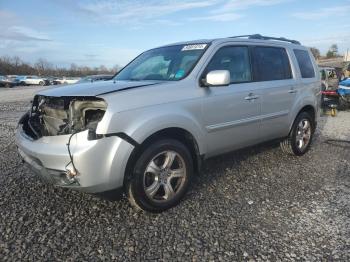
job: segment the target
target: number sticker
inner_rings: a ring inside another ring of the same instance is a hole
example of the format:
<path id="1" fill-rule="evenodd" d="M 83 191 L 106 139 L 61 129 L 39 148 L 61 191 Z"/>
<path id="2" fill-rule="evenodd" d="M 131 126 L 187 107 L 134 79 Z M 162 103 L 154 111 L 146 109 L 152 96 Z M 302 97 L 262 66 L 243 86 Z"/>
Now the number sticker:
<path id="1" fill-rule="evenodd" d="M 187 45 L 182 48 L 182 51 L 197 50 L 201 50 L 206 48 L 207 44 L 194 44 L 190 45 Z"/>

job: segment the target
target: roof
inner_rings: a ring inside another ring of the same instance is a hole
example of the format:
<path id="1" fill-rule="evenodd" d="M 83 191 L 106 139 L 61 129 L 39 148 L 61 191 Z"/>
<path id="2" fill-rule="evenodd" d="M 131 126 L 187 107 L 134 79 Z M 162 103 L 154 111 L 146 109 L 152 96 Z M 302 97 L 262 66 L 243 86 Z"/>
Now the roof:
<path id="1" fill-rule="evenodd" d="M 204 39 L 188 41 L 179 42 L 162 46 L 160 47 L 164 47 L 178 45 L 204 44 L 214 43 L 218 44 L 228 42 L 247 42 L 251 43 L 251 42 L 255 43 L 278 44 L 284 46 L 289 46 L 291 45 L 297 47 L 301 47 L 301 46 L 300 42 L 282 37 L 274 37 L 264 36 L 257 34 L 253 34 L 255 35 L 247 35 L 228 37 L 224 38 L 210 39 Z"/>

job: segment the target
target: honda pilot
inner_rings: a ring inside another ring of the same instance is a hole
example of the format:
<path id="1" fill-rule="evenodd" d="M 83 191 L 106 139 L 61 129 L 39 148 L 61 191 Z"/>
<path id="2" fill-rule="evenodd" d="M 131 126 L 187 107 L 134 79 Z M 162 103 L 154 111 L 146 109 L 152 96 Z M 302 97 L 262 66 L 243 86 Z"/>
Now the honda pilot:
<path id="1" fill-rule="evenodd" d="M 79 84 L 40 91 L 35 95 L 30 110 L 20 119 L 16 134 L 16 141 L 20 155 L 39 176 L 53 185 L 91 193 L 116 194 L 125 193 L 133 207 L 152 212 L 163 211 L 179 203 L 186 193 L 194 176 L 199 173 L 201 164 L 205 159 L 221 154 L 271 140 L 280 140 L 282 150 L 290 155 L 302 156 L 309 150 L 316 127 L 319 113 L 321 80 L 318 69 L 310 50 L 294 40 L 256 35 L 249 35 L 219 39 L 185 42 L 168 45 L 146 51 L 137 57 L 115 75 L 111 81 L 103 81 L 90 84 Z"/>

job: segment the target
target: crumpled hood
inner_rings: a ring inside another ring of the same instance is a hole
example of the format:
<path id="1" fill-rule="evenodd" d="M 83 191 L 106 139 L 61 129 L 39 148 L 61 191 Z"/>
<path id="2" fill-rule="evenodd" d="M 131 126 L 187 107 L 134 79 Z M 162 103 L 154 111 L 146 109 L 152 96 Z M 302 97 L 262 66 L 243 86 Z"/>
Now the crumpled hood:
<path id="1" fill-rule="evenodd" d="M 37 93 L 38 95 L 59 97 L 62 96 L 96 96 L 115 92 L 130 89 L 139 87 L 143 87 L 157 84 L 163 82 L 161 81 L 116 81 L 110 80 L 112 81 L 102 81 L 89 84 L 84 83 L 80 84 L 67 85 L 63 86 L 50 88 Z"/>

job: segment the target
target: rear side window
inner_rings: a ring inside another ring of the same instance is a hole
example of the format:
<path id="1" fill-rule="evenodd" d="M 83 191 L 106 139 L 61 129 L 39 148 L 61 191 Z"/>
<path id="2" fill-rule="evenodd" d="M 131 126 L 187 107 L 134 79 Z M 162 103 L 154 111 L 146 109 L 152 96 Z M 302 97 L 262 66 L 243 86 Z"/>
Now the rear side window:
<path id="1" fill-rule="evenodd" d="M 240 46 L 228 46 L 222 48 L 218 50 L 209 63 L 205 72 L 209 72 L 215 70 L 228 70 L 230 73 L 231 83 L 237 83 L 248 82 L 252 80 L 249 52 L 248 47 Z"/>
<path id="2" fill-rule="evenodd" d="M 312 63 L 308 52 L 304 50 L 301 50 L 295 49 L 294 52 L 295 55 L 299 66 L 302 78 L 313 78 L 315 77 L 315 73 L 314 68 Z"/>
<path id="3" fill-rule="evenodd" d="M 255 81 L 263 81 L 280 80 L 293 78 L 292 77 L 291 69 L 289 59 L 285 49 L 276 47 L 254 47 L 253 52 L 253 64 L 255 77 Z"/>

